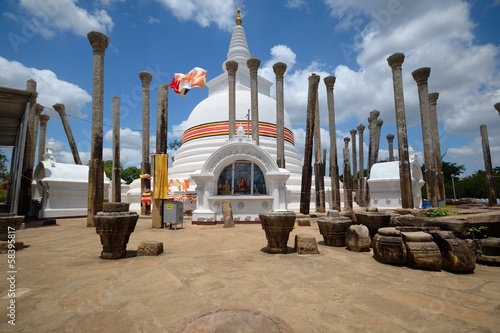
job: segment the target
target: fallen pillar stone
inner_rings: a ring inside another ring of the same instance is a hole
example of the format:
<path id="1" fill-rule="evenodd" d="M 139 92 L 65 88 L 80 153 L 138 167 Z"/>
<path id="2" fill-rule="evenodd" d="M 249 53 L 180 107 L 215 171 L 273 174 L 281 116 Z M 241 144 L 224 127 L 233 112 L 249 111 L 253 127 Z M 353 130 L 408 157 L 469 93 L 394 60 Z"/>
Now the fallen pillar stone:
<path id="1" fill-rule="evenodd" d="M 388 264 L 403 265 L 407 265 L 407 250 L 400 231 L 393 227 L 378 228 L 378 233 L 374 236 L 372 244 L 375 260 L 381 263 Z"/>
<path id="2" fill-rule="evenodd" d="M 492 237 L 488 237 L 488 238 L 477 240 L 476 246 L 477 250 L 477 261 L 479 262 L 493 264 L 500 264 L 500 238 Z"/>
<path id="3" fill-rule="evenodd" d="M 153 241 L 142 241 L 138 247 L 137 255 L 140 256 L 157 256 L 162 253 L 164 252 L 163 246 L 163 242 Z"/>
<path id="4" fill-rule="evenodd" d="M 438 246 L 442 255 L 443 269 L 450 272 L 459 273 L 472 273 L 475 268 L 475 260 L 469 247 L 464 240 L 457 238 L 452 231 L 447 231 L 435 230 L 430 232 L 435 242 Z"/>
<path id="5" fill-rule="evenodd" d="M 439 271 L 442 269 L 442 261 L 440 249 L 434 241 L 431 235 L 422 231 L 415 232 L 401 232 L 406 245 L 408 260 L 408 266 L 412 268 Z"/>
<path id="6" fill-rule="evenodd" d="M 347 217 L 324 217 L 317 220 L 320 233 L 323 237 L 325 244 L 331 246 L 341 247 L 345 246 L 345 236 L 350 225 L 352 225 L 352 221 Z"/>
<path id="7" fill-rule="evenodd" d="M 348 230 L 345 237 L 345 241 L 347 249 L 352 251 L 361 252 L 370 252 L 371 239 L 369 233 L 369 231 L 367 227 L 363 225 L 351 225 Z"/>
<path id="8" fill-rule="evenodd" d="M 315 237 L 307 234 L 299 234 L 295 236 L 295 243 L 294 247 L 295 251 L 299 254 L 319 254 L 319 249 L 318 251 L 317 243 Z"/>

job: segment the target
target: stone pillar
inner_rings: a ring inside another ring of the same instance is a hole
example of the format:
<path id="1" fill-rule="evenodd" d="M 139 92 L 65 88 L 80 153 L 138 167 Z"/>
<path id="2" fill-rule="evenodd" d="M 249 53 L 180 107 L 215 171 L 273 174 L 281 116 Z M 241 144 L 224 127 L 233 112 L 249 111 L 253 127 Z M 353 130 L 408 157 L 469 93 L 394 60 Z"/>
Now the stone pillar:
<path id="1" fill-rule="evenodd" d="M 378 123 L 378 117 L 380 113 L 378 110 L 372 110 L 368 118 L 369 140 L 369 144 L 367 174 L 367 178 L 370 178 L 370 174 L 371 168 L 376 162 L 378 155 L 378 148 L 379 144 L 377 143 Z M 367 182 L 364 200 L 368 206 L 370 200 L 369 186 Z"/>
<path id="2" fill-rule="evenodd" d="M 405 57 L 403 53 L 395 53 L 388 57 L 387 61 L 392 70 L 396 118 L 397 132 L 398 146 L 399 168 L 400 184 L 402 204 L 402 208 L 414 208 L 413 199 L 411 177 L 411 170 L 409 156 L 407 133 L 405 109 L 402 76 L 402 67 L 401 67 Z"/>
<path id="3" fill-rule="evenodd" d="M 38 147 L 38 156 L 39 162 L 43 161 L 44 159 L 45 152 L 46 148 L 46 132 L 48 120 L 50 119 L 50 116 L 41 113 L 39 121 L 40 125 L 40 131 Z"/>
<path id="4" fill-rule="evenodd" d="M 315 179 L 316 201 L 316 212 L 325 213 L 325 203 L 324 180 L 324 166 L 322 161 L 321 150 L 320 122 L 319 103 L 319 99 L 317 94 L 315 115 L 314 136 L 315 165 L 314 166 Z"/>
<path id="5" fill-rule="evenodd" d="M 489 141 L 487 129 L 487 126 L 484 124 L 480 126 L 480 130 L 482 142 L 483 154 L 485 166 L 486 180 L 486 184 L 488 195 L 488 201 L 490 206 L 497 206 L 497 202 L 495 190 L 495 186 L 493 177 L 493 173 L 491 157 Z"/>
<path id="6" fill-rule="evenodd" d="M 35 119 L 34 134 L 33 139 L 34 137 L 34 143 L 33 147 L 36 152 L 36 143 L 38 138 L 39 132 L 40 121 L 40 117 L 44 109 L 45 108 L 41 105 L 37 103 L 35 107 Z M 43 160 L 43 156 L 38 155 L 38 159 L 34 161 L 36 162 L 34 163 L 39 162 Z M 35 152 L 33 152 L 33 156 L 35 156 Z M 38 153 L 39 152 L 40 149 L 38 149 Z"/>
<path id="7" fill-rule="evenodd" d="M 352 210 L 353 206 L 352 205 L 352 181 L 350 164 L 349 157 L 349 145 L 350 139 L 345 136 L 344 141 L 343 157 L 344 163 L 344 210 Z"/>
<path id="8" fill-rule="evenodd" d="M 150 130 L 150 84 L 152 80 L 152 74 L 146 70 L 139 73 L 139 77 L 142 83 L 142 153 L 141 174 L 151 174 L 150 151 L 149 136 Z M 147 189 L 151 189 L 151 180 L 145 177 L 141 179 L 141 193 Z M 149 215 L 151 212 L 151 207 L 147 205 L 141 206 L 141 215 Z"/>
<path id="9" fill-rule="evenodd" d="M 440 144 L 440 139 L 438 123 L 437 112 L 437 100 L 439 96 L 439 93 L 435 92 L 428 95 L 429 99 L 429 108 L 432 133 L 433 138 L 432 139 L 433 150 L 434 160 L 436 175 L 437 199 L 440 200 L 446 200 L 446 194 L 445 190 L 444 177 L 442 165 L 442 160 Z"/>
<path id="10" fill-rule="evenodd" d="M 285 159 L 284 136 L 284 91 L 283 89 L 284 85 L 283 81 L 285 72 L 287 67 L 285 63 L 279 62 L 273 65 L 273 70 L 276 76 L 276 108 L 277 140 L 277 163 L 279 168 L 285 168 Z"/>
<path id="11" fill-rule="evenodd" d="M 357 126 L 357 128 L 359 135 L 359 170 L 360 168 L 359 177 L 359 194 L 357 197 L 357 204 L 360 206 L 364 207 L 365 205 L 365 200 L 364 200 L 366 195 L 365 192 L 364 169 L 364 140 L 363 136 L 365 128 L 365 126 L 361 124 Z"/>
<path id="12" fill-rule="evenodd" d="M 234 137 L 236 130 L 236 105 L 235 107 L 236 101 L 235 97 L 236 83 L 236 72 L 238 68 L 238 63 L 235 61 L 226 61 L 226 67 L 228 74 L 228 86 L 229 92 L 228 90 L 229 100 L 229 139 L 232 139 Z"/>
<path id="13" fill-rule="evenodd" d="M 424 152 L 425 178 L 427 193 L 427 199 L 434 207 L 438 207 L 436 180 L 436 172 L 433 148 L 433 139 L 430 117 L 431 119 L 430 112 L 428 90 L 428 79 L 431 69 L 428 67 L 423 67 L 412 72 L 413 77 L 417 83 L 419 96 L 422 131 L 422 135 Z"/>
<path id="14" fill-rule="evenodd" d="M 340 185 L 339 178 L 336 136 L 335 111 L 334 104 L 334 95 L 333 91 L 336 78 L 335 76 L 326 76 L 324 80 L 327 92 L 327 99 L 329 119 L 329 126 L 330 148 L 330 172 L 332 191 L 332 202 L 331 209 L 339 211 L 341 210 Z"/>
<path id="15" fill-rule="evenodd" d="M 494 106 L 497 111 L 499 114 L 500 116 L 500 102 L 496 103 L 495 102 Z"/>
<path id="16" fill-rule="evenodd" d="M 36 143 L 34 140 L 35 115 L 37 91 L 37 82 L 31 79 L 27 81 L 26 90 L 32 93 L 29 104 L 29 109 L 27 117 L 26 136 L 22 164 L 21 192 L 19 196 L 19 202 L 17 214 L 28 217 L 31 211 L 32 189 L 31 185 L 34 168 L 34 156 Z"/>
<path id="17" fill-rule="evenodd" d="M 63 125 L 68 141 L 74 160 L 75 164 L 80 165 L 82 165 L 82 163 L 72 132 L 65 110 L 65 108 L 64 104 L 58 103 L 53 105 L 54 110 L 58 112 L 62 121 Z"/>
<path id="18" fill-rule="evenodd" d="M 389 159 L 390 162 L 394 161 L 394 157 L 393 146 L 394 135 L 392 134 L 388 134 L 386 137 L 388 141 Z"/>
<path id="19" fill-rule="evenodd" d="M 381 129 L 383 124 L 383 120 L 382 119 L 378 119 L 376 123 L 375 131 L 375 135 L 374 152 L 374 160 L 372 165 L 373 167 L 373 164 L 377 163 L 379 154 L 380 146 Z"/>
<path id="20" fill-rule="evenodd" d="M 307 112 L 305 145 L 304 158 L 304 163 L 302 171 L 301 196 L 300 203 L 300 213 L 305 214 L 309 214 L 310 206 L 312 171 L 311 165 L 312 161 L 313 136 L 314 132 L 314 123 L 316 107 L 317 93 L 320 77 L 313 73 L 309 78 Z"/>
<path id="21" fill-rule="evenodd" d="M 247 65 L 249 69 L 250 73 L 251 97 L 251 105 L 252 131 L 251 129 L 252 134 L 252 138 L 259 146 L 259 121 L 258 98 L 258 84 L 257 75 L 258 69 L 260 65 L 260 60 L 253 56 L 247 60 Z"/>
<path id="22" fill-rule="evenodd" d="M 88 203 L 87 226 L 94 227 L 93 216 L 102 211 L 104 196 L 104 177 L 103 150 L 103 107 L 104 85 L 104 61 L 105 51 L 109 43 L 109 37 L 99 32 L 92 31 L 86 34 L 93 49 L 93 79 L 92 102 L 92 119 L 91 154 L 89 161 L 88 196 Z"/>
<path id="23" fill-rule="evenodd" d="M 115 96 L 112 99 L 112 115 L 113 129 L 112 127 L 113 139 L 112 141 L 113 149 L 112 180 L 112 202 L 121 202 L 121 177 L 120 154 L 120 101 L 119 97 Z"/>
<path id="24" fill-rule="evenodd" d="M 351 154 L 352 158 L 352 177 L 351 181 L 352 185 L 352 188 L 355 194 L 356 200 L 358 199 L 358 185 L 357 164 L 357 149 L 356 136 L 357 132 L 356 129 L 352 129 L 351 131 L 350 129 L 352 150 Z"/>
<path id="25" fill-rule="evenodd" d="M 156 154 L 167 154 L 167 145 L 168 123 L 168 85 L 162 84 L 158 87 L 157 108 L 157 125 L 156 134 L 157 132 L 156 141 Z M 152 224 L 152 228 L 162 228 L 162 219 L 161 212 L 162 199 L 155 199 L 153 194 L 153 203 Z"/>

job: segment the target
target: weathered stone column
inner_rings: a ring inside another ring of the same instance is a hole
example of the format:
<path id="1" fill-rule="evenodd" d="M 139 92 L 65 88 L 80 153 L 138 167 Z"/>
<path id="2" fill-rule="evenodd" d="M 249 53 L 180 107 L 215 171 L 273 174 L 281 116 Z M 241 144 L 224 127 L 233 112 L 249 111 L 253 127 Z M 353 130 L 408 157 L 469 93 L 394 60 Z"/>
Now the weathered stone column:
<path id="1" fill-rule="evenodd" d="M 325 212 L 325 203 L 324 180 L 324 166 L 322 161 L 321 150 L 320 120 L 319 99 L 317 94 L 315 115 L 314 136 L 314 140 L 315 162 L 314 166 L 315 180 L 316 202 L 316 212 Z"/>
<path id="2" fill-rule="evenodd" d="M 285 168 L 285 159 L 284 136 L 284 91 L 283 89 L 284 85 L 283 81 L 285 72 L 287 67 L 285 63 L 279 62 L 273 65 L 273 70 L 276 76 L 276 108 L 277 140 L 277 163 L 279 168 Z"/>
<path id="3" fill-rule="evenodd" d="M 235 97 L 236 83 L 236 72 L 238 68 L 238 63 L 235 61 L 226 61 L 226 67 L 228 74 L 228 84 L 229 106 L 229 139 L 232 139 L 234 137 L 236 130 L 236 105 L 235 107 L 236 101 Z"/>
<path id="4" fill-rule="evenodd" d="M 394 135 L 392 134 L 388 134 L 386 137 L 388 141 L 389 159 L 389 161 L 394 161 L 394 157 L 393 146 Z"/>
<path id="5" fill-rule="evenodd" d="M 496 103 L 495 102 L 494 106 L 497 111 L 499 114 L 500 116 L 500 102 Z"/>
<path id="6" fill-rule="evenodd" d="M 38 138 L 39 132 L 40 120 L 40 116 L 45 108 L 43 106 L 37 103 L 35 106 L 35 117 L 34 134 L 33 138 L 34 142 L 33 149 L 35 149 L 34 153 L 33 151 L 33 156 L 35 156 L 36 152 L 36 143 Z M 36 159 L 34 164 L 43 160 L 43 156 L 38 155 L 38 159 L 37 160 Z"/>
<path id="7" fill-rule="evenodd" d="M 357 126 L 357 128 L 359 135 L 359 170 L 360 168 L 359 177 L 359 195 L 356 197 L 358 205 L 364 207 L 365 205 L 365 200 L 364 200 L 366 195 L 365 192 L 364 169 L 364 140 L 363 136 L 365 128 L 365 126 L 361 124 Z"/>
<path id="8" fill-rule="evenodd" d="M 150 151 L 150 146 L 149 142 L 150 132 L 150 84 L 152 80 L 152 74 L 146 70 L 139 73 L 139 77 L 142 83 L 142 153 L 141 174 L 151 174 Z M 151 189 L 151 180 L 147 177 L 141 178 L 141 191 L 145 191 L 147 189 Z M 149 215 L 151 212 L 151 207 L 147 205 L 141 206 L 141 215 Z"/>
<path id="9" fill-rule="evenodd" d="M 112 202 L 121 202 L 121 178 L 120 155 L 120 101 L 119 97 L 115 96 L 112 99 L 112 118 L 113 126 L 112 130 L 113 138 L 112 142 L 113 148 L 113 154 L 112 177 Z"/>
<path id="10" fill-rule="evenodd" d="M 358 185 L 357 164 L 357 149 L 356 136 L 357 132 L 356 129 L 352 129 L 351 131 L 350 129 L 351 138 L 352 152 L 351 156 L 352 160 L 352 179 L 351 184 L 352 182 L 352 188 L 355 194 L 356 200 L 358 199 Z"/>
<path id="11" fill-rule="evenodd" d="M 54 110 L 58 112 L 62 121 L 63 125 L 68 141 L 73 157 L 75 164 L 80 165 L 82 165 L 82 163 L 72 132 L 65 110 L 65 108 L 64 104 L 58 103 L 53 105 Z"/>
<path id="12" fill-rule="evenodd" d="M 156 154 L 166 154 L 167 152 L 168 121 L 168 85 L 162 84 L 158 87 L 157 108 L 157 125 L 156 134 L 157 132 L 156 141 Z M 162 228 L 162 218 L 161 213 L 163 208 L 161 207 L 163 199 L 155 199 L 155 196 L 153 194 L 153 203 L 152 224 L 152 228 Z"/>
<path id="13" fill-rule="evenodd" d="M 497 202 L 495 190 L 495 185 L 493 177 L 493 173 L 491 157 L 489 141 L 487 129 L 487 126 L 484 124 L 480 126 L 480 130 L 482 142 L 483 154 L 485 166 L 486 180 L 486 184 L 488 195 L 488 201 L 490 206 L 497 206 Z"/>
<path id="14" fill-rule="evenodd" d="M 90 43 L 93 49 L 93 80 L 92 103 L 92 126 L 91 149 L 91 155 L 89 161 L 88 196 L 88 204 L 87 227 L 94 227 L 93 216 L 98 212 L 102 211 L 104 196 L 104 166 L 102 158 L 103 156 L 103 107 L 104 85 L 104 61 L 105 51 L 109 43 L 109 37 L 99 32 L 92 31 L 87 35 Z"/>
<path id="15" fill-rule="evenodd" d="M 312 164 L 312 153 L 314 129 L 314 123 L 316 107 L 317 93 L 320 77 L 313 73 L 309 78 L 307 112 L 306 131 L 304 158 L 304 163 L 302 171 L 301 196 L 300 203 L 300 213 L 305 214 L 309 214 L 310 206 L 312 171 L 311 162 Z"/>
<path id="16" fill-rule="evenodd" d="M 39 118 L 40 130 L 38 148 L 38 158 L 39 162 L 43 161 L 46 148 L 46 133 L 48 120 L 50 119 L 50 116 L 45 114 L 41 114 Z"/>
<path id="17" fill-rule="evenodd" d="M 434 92 L 428 95 L 429 99 L 429 108 L 431 125 L 432 133 L 433 139 L 432 137 L 433 152 L 436 175 L 437 199 L 440 200 L 446 200 L 445 186 L 444 181 L 444 177 L 442 165 L 442 160 L 440 144 L 440 139 L 438 123 L 437 112 L 437 100 L 440 93 Z"/>
<path id="18" fill-rule="evenodd" d="M 378 156 L 378 149 L 379 145 L 376 138 L 380 136 L 376 134 L 381 132 L 378 131 L 378 117 L 380 113 L 377 109 L 370 112 L 370 115 L 367 120 L 368 120 L 369 138 L 368 155 L 367 178 L 370 178 L 371 167 L 375 164 Z M 370 200 L 370 196 L 368 183 L 367 182 L 364 200 L 368 206 Z"/>
<path id="19" fill-rule="evenodd" d="M 36 141 L 34 141 L 35 114 L 37 93 L 37 82 L 31 79 L 27 81 L 26 90 L 32 93 L 29 104 L 29 109 L 27 118 L 26 135 L 22 164 L 21 192 L 19 196 L 19 202 L 17 214 L 28 217 L 31 211 L 32 189 L 31 185 L 34 168 L 34 157 Z"/>
<path id="20" fill-rule="evenodd" d="M 258 84 L 257 75 L 258 69 L 260 65 L 260 60 L 253 56 L 247 60 L 247 65 L 249 69 L 250 73 L 251 103 L 252 130 L 252 138 L 259 146 L 259 120 L 258 97 Z"/>
<path id="21" fill-rule="evenodd" d="M 383 120 L 382 119 L 378 119 L 376 123 L 375 132 L 375 136 L 374 153 L 373 151 L 374 156 L 374 160 L 372 165 L 373 167 L 373 164 L 377 163 L 379 154 L 380 146 L 381 129 L 383 124 Z"/>
<path id="22" fill-rule="evenodd" d="M 344 206 L 344 210 L 352 210 L 353 207 L 352 202 L 352 181 L 350 164 L 349 157 L 349 144 L 350 140 L 348 137 L 344 137 L 344 147 L 343 151 L 344 169 Z"/>
<path id="23" fill-rule="evenodd" d="M 400 184 L 402 204 L 402 208 L 414 208 L 413 199 L 411 177 L 411 169 L 409 159 L 409 155 L 407 133 L 405 109 L 402 76 L 402 64 L 404 61 L 405 57 L 403 53 L 395 53 L 387 58 L 388 65 L 392 68 L 395 107 L 397 130 L 398 147 L 399 167 Z"/>
<path id="24" fill-rule="evenodd" d="M 431 69 L 428 67 L 423 67 L 412 72 L 413 77 L 417 83 L 419 96 L 422 131 L 422 135 L 424 152 L 425 178 L 427 193 L 427 200 L 432 203 L 433 207 L 438 207 L 436 180 L 436 172 L 433 148 L 433 140 L 429 102 L 428 89 L 428 79 Z"/>
<path id="25" fill-rule="evenodd" d="M 334 103 L 334 95 L 333 91 L 336 78 L 335 76 L 326 76 L 324 80 L 327 92 L 327 99 L 329 119 L 329 126 L 330 148 L 330 172 L 332 191 L 332 209 L 339 211 L 341 210 L 340 185 L 339 180 L 338 159 L 337 155 L 336 134 L 335 112 Z"/>

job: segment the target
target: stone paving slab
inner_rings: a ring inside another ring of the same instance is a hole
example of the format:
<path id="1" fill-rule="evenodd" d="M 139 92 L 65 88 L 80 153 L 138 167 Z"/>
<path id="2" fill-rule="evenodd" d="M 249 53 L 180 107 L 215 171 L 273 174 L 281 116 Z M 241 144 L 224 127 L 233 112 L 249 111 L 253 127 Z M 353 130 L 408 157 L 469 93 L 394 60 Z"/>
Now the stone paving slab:
<path id="1" fill-rule="evenodd" d="M 318 241 L 320 255 L 302 256 L 292 252 L 295 235 L 306 232 L 321 240 L 316 220 L 311 218 L 311 227 L 296 227 L 290 235 L 287 254 L 269 254 L 265 252 L 267 241 L 260 225 L 236 225 L 234 229 L 221 226 L 198 226 L 185 222 L 183 230 L 151 229 L 151 219 L 141 218 L 130 238 L 127 257 L 119 260 L 100 260 L 101 244 L 94 228 L 86 228 L 86 219 L 60 219 L 56 225 L 16 231 L 16 239 L 30 246 L 16 253 L 16 326 L 7 324 L 7 255 L 1 255 L 4 278 L 0 279 L 0 307 L 3 311 L 0 332 L 169 332 L 205 314 L 222 309 L 239 309 L 247 331 L 251 329 L 251 318 L 244 318 L 243 313 L 263 314 L 284 323 L 295 332 L 493 332 L 500 332 L 500 267 L 477 265 L 474 274 L 462 275 L 442 271 L 434 272 L 381 264 L 373 260 L 373 252 L 352 252 L 340 247 L 329 247 Z M 147 240 L 163 242 L 165 252 L 157 256 L 136 256 L 138 245 Z"/>

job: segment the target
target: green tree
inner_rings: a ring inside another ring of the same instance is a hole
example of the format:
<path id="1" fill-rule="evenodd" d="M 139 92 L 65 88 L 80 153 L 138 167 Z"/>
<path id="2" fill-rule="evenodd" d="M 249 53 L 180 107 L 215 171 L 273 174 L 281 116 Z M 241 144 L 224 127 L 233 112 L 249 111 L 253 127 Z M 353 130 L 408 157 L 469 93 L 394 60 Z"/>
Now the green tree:
<path id="1" fill-rule="evenodd" d="M 449 198 L 453 198 L 453 184 L 455 184 L 455 193 L 457 193 L 457 188 L 459 181 L 456 177 L 465 172 L 466 170 L 465 165 L 459 165 L 455 163 L 447 162 L 443 161 L 442 164 L 443 175 L 445 187 L 446 197 Z M 454 179 L 451 177 L 455 177 Z"/>
<path id="2" fill-rule="evenodd" d="M 181 147 L 182 142 L 176 139 L 168 143 L 168 148 L 172 150 L 176 150 Z"/>
<path id="3" fill-rule="evenodd" d="M 134 180 L 138 178 L 139 178 L 141 171 L 139 168 L 132 166 L 131 167 L 121 170 L 121 178 L 128 184 L 129 184 Z"/>
<path id="4" fill-rule="evenodd" d="M 7 168 L 8 160 L 6 155 L 0 149 L 0 202 L 5 202 L 5 201 L 7 197 L 8 188 L 8 184 L 10 176 Z"/>

